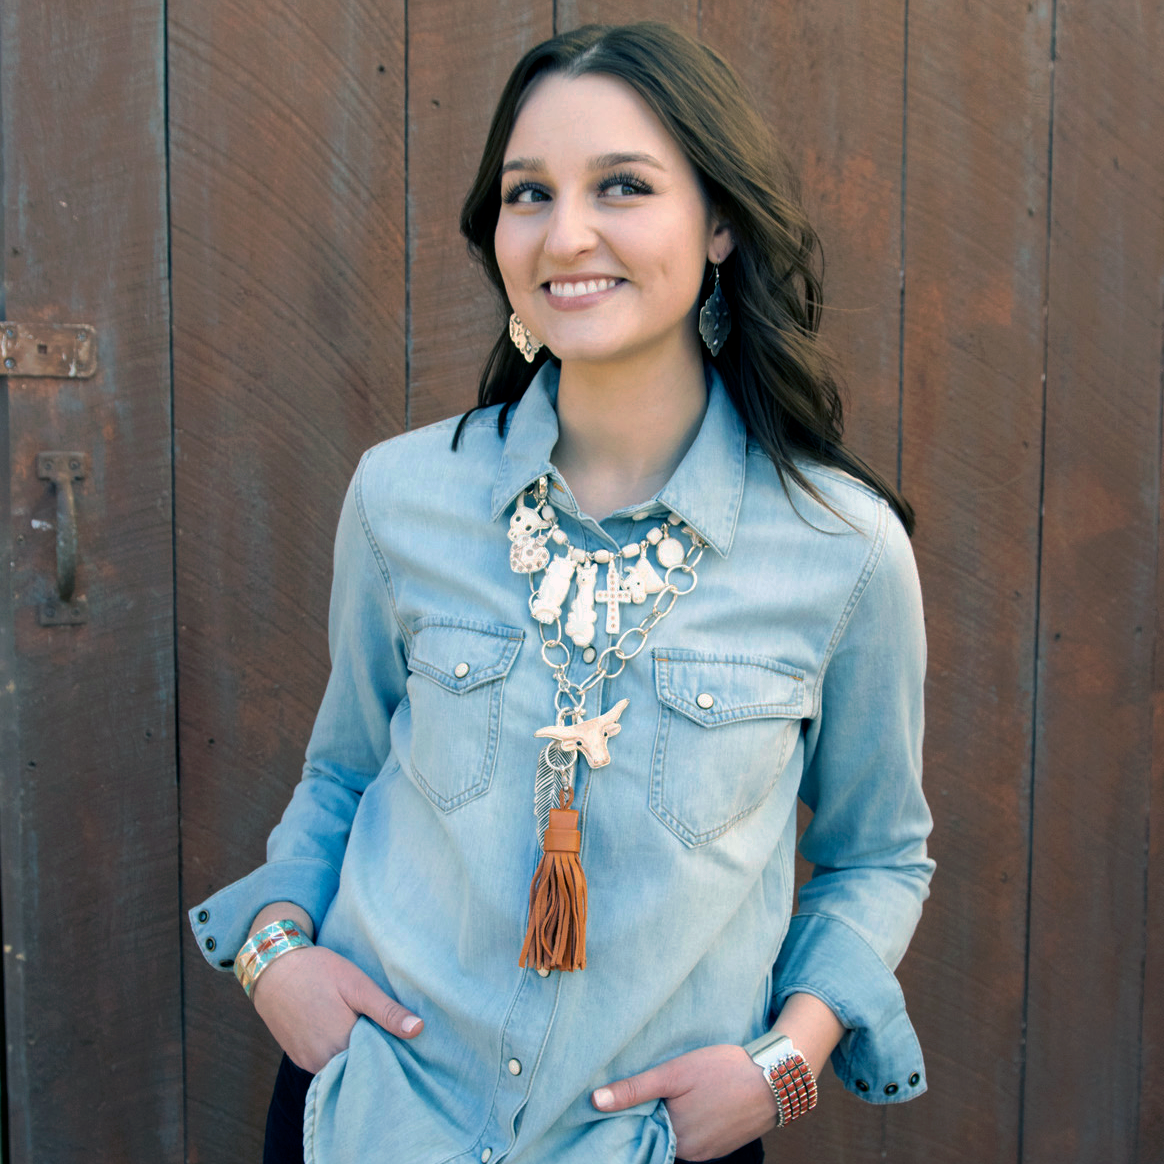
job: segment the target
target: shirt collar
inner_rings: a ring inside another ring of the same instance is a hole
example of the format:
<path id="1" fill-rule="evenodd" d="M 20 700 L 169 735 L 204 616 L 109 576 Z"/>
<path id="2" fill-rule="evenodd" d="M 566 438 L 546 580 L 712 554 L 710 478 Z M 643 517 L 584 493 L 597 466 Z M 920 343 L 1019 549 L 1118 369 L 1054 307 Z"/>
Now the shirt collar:
<path id="1" fill-rule="evenodd" d="M 717 553 L 724 557 L 730 551 L 743 492 L 747 444 L 746 429 L 716 370 L 707 366 L 708 404 L 698 435 L 668 482 L 652 500 L 683 518 Z M 492 516 L 494 521 L 541 476 L 555 474 L 549 459 L 559 434 L 555 406 L 559 370 L 547 361 L 537 373 L 519 402 L 513 408 L 492 495 Z"/>

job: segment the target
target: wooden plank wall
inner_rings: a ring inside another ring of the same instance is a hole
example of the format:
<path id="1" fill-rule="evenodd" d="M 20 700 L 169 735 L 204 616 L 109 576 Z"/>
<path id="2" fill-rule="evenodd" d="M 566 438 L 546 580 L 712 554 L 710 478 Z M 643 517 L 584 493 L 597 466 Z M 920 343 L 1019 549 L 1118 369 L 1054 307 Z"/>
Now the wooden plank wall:
<path id="1" fill-rule="evenodd" d="M 1164 668 L 1160 634 L 1162 171 L 1164 27 L 1150 0 L 946 3 L 941 0 L 820 0 L 814 3 L 448 0 L 444 4 L 169 0 L 183 905 L 250 869 L 293 784 L 327 665 L 324 632 L 332 528 L 347 475 L 368 443 L 467 407 L 498 319 L 455 225 L 497 90 L 519 53 L 552 31 L 595 19 L 669 18 L 721 49 L 743 74 L 799 165 L 828 256 L 826 333 L 842 357 L 851 391 L 849 434 L 861 452 L 900 481 L 920 512 L 916 549 L 926 594 L 930 647 L 926 781 L 936 818 L 934 895 L 900 975 L 927 1055 L 931 1093 L 909 1106 L 872 1109 L 827 1082 L 819 1112 L 770 1142 L 773 1160 L 1152 1164 L 1164 1137 L 1164 1007 L 1158 987 L 1164 958 Z M 258 1158 L 262 1107 L 276 1056 L 232 981 L 213 976 L 186 937 L 188 1159 Z"/>
<path id="2" fill-rule="evenodd" d="M 171 445 L 163 1 L 8 0 L 0 9 L 3 209 L 0 316 L 25 325 L 87 322 L 95 327 L 98 367 L 93 379 L 0 379 L 0 854 L 2 858 L 7 1132 L 4 1159 L 12 1164 L 71 1164 L 95 1160 L 178 1163 L 183 1157 L 181 1002 L 177 917 L 179 836 L 175 761 Z M 77 588 L 89 611 L 85 625 L 42 627 L 37 609 L 56 592 L 57 505 L 54 486 L 36 476 L 39 452 L 79 452 L 88 462 L 84 479 L 76 482 Z"/>

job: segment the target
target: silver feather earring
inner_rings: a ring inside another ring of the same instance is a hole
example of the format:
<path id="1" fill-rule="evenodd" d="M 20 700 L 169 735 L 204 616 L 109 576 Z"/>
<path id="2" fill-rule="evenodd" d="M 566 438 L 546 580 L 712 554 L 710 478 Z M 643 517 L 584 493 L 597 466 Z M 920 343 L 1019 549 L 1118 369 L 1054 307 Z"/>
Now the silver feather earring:
<path id="1" fill-rule="evenodd" d="M 528 328 L 514 312 L 510 317 L 509 324 L 509 337 L 523 356 L 527 363 L 531 363 L 544 344 L 534 336 Z"/>
<path id="2" fill-rule="evenodd" d="M 699 333 L 713 357 L 717 356 L 722 348 L 731 330 L 731 313 L 720 285 L 719 264 L 714 266 L 714 283 L 712 291 L 702 307 L 699 316 Z"/>

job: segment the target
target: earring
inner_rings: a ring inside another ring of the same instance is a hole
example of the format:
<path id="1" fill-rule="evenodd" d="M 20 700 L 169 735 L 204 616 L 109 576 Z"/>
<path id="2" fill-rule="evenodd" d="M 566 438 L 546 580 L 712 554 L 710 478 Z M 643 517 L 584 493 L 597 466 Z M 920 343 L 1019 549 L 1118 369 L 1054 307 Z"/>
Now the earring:
<path id="1" fill-rule="evenodd" d="M 699 316 L 699 333 L 714 358 L 719 354 L 731 330 L 731 313 L 720 285 L 719 264 L 714 266 L 714 287 L 702 307 Z"/>
<path id="2" fill-rule="evenodd" d="M 544 345 L 542 341 L 538 340 L 522 322 L 514 312 L 510 317 L 509 324 L 509 337 L 528 363 L 532 363 L 536 355 Z"/>

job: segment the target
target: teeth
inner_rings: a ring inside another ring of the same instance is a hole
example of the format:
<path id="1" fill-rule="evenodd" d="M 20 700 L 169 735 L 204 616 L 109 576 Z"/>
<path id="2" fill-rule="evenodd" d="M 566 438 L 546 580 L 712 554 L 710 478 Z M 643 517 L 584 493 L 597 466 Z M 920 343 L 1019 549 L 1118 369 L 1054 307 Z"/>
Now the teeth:
<path id="1" fill-rule="evenodd" d="M 560 297 L 576 297 L 612 288 L 616 285 L 617 280 L 606 278 L 584 282 L 570 283 L 550 281 L 550 291 L 552 295 Z"/>

